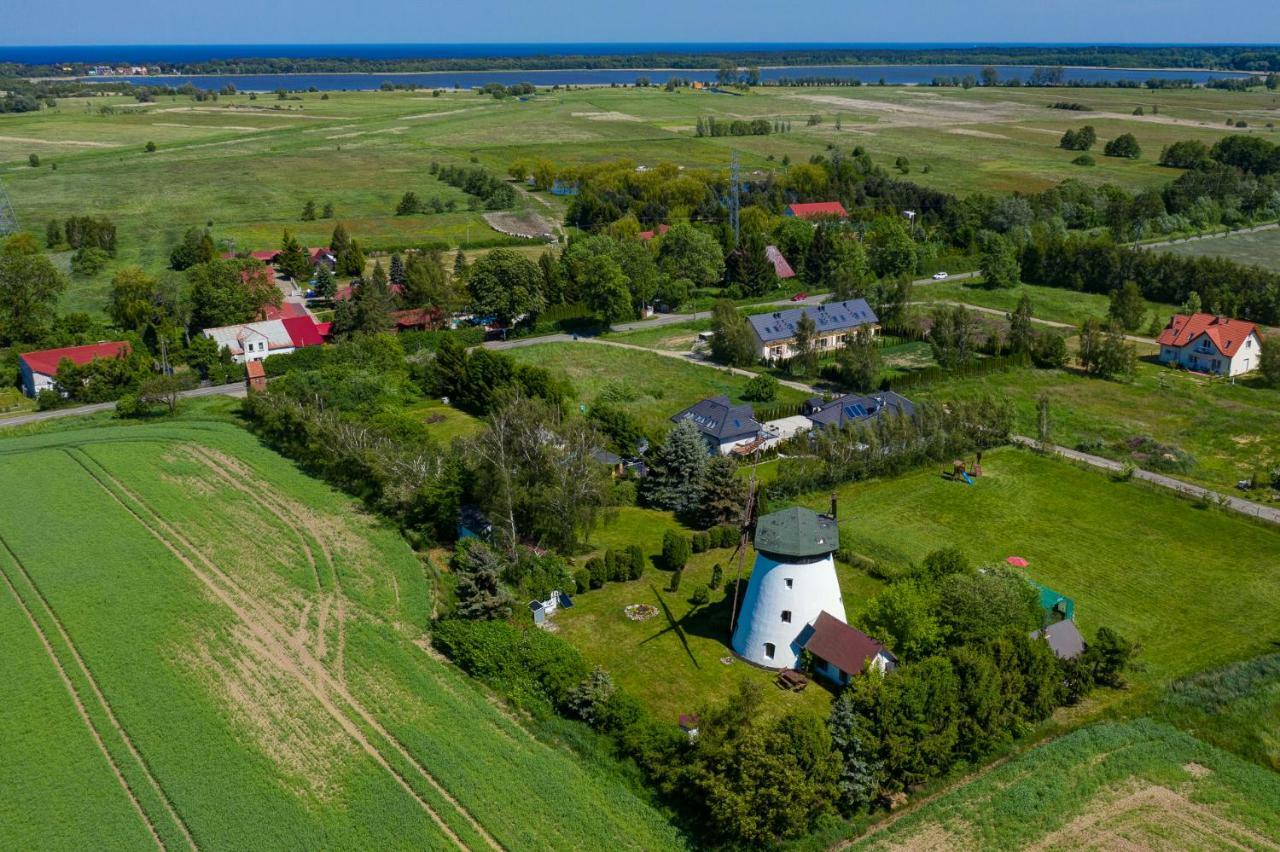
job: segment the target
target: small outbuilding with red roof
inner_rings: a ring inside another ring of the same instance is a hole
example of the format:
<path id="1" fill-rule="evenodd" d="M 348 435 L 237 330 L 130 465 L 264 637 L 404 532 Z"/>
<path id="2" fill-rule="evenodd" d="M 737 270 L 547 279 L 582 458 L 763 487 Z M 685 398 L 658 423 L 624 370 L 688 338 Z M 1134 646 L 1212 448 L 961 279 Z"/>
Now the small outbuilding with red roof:
<path id="1" fill-rule="evenodd" d="M 1255 323 L 1204 313 L 1197 313 L 1192 315 L 1175 314 L 1157 339 L 1160 348 L 1159 359 L 1163 363 L 1181 366 L 1189 370 L 1227 376 L 1241 375 L 1257 368 L 1260 362 L 1262 340 Z"/>
<path id="2" fill-rule="evenodd" d="M 129 342 L 116 341 L 30 352 L 19 355 L 19 364 L 23 389 L 28 396 L 34 397 L 42 390 L 55 388 L 55 379 L 59 363 L 65 358 L 78 366 L 84 366 L 96 359 L 127 358 L 132 352 Z"/>
<path id="3" fill-rule="evenodd" d="M 896 657 L 882 644 L 824 610 L 820 613 L 813 623 L 800 638 L 800 645 L 812 655 L 814 663 L 814 673 L 824 677 L 839 685 L 845 684 L 853 677 L 872 667 L 882 673 L 893 670 L 897 663 Z"/>
<path id="4" fill-rule="evenodd" d="M 803 219 L 811 219 L 825 217 L 847 218 L 848 213 L 839 201 L 800 203 L 788 205 L 785 215 Z"/>

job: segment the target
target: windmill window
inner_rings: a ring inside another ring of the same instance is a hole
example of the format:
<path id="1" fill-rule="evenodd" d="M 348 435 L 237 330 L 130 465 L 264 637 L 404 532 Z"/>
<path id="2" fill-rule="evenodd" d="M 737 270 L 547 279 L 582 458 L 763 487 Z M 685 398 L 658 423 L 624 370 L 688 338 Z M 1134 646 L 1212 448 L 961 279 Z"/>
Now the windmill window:
<path id="1" fill-rule="evenodd" d="M 785 578 L 784 582 L 787 589 L 793 589 L 793 578 Z"/>
<path id="2" fill-rule="evenodd" d="M 792 619 L 792 614 L 790 610 L 785 610 L 781 612 L 781 621 L 784 623 L 791 623 Z"/>
<path id="3" fill-rule="evenodd" d="M 774 643 L 764 643 L 764 655 L 766 659 L 773 660 L 775 652 L 775 647 Z"/>

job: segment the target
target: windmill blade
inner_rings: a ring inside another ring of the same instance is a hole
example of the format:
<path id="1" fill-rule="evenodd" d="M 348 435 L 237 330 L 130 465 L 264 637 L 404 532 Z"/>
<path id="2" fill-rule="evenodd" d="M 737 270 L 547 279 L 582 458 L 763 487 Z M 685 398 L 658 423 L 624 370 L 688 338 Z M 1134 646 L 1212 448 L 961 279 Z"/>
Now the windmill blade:
<path id="1" fill-rule="evenodd" d="M 17 233 L 19 229 L 18 221 L 14 210 L 10 202 L 2 181 L 0 181 L 0 236 L 4 236 L 12 233 Z"/>
<path id="2" fill-rule="evenodd" d="M 729 635 L 731 644 L 736 622 L 740 584 L 744 559 L 754 513 L 756 501 L 756 471 L 752 468 L 748 491 L 748 498 L 743 514 L 743 520 L 740 526 L 740 536 L 738 546 L 732 558 L 736 558 L 738 563 L 734 586 L 734 597 L 730 620 Z"/>

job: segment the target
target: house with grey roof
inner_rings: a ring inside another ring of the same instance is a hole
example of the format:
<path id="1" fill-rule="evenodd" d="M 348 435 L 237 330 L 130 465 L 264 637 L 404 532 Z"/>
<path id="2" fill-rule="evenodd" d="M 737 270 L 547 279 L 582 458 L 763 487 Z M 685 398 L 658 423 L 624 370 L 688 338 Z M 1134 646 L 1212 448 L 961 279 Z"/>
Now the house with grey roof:
<path id="1" fill-rule="evenodd" d="M 838 429 L 850 424 L 866 421 L 886 415 L 911 417 L 915 411 L 914 403 L 892 390 L 869 395 L 847 395 L 828 401 L 810 399 L 804 405 L 804 413 L 817 429 L 833 428 Z"/>
<path id="2" fill-rule="evenodd" d="M 735 405 L 724 395 L 701 400 L 670 418 L 677 425 L 686 421 L 691 422 L 702 435 L 711 454 L 728 455 L 736 445 L 754 441 L 761 436 L 763 426 L 755 420 L 752 407 L 748 404 Z"/>
<path id="3" fill-rule="evenodd" d="M 794 356 L 796 330 L 802 316 L 808 315 L 815 324 L 814 346 L 820 354 L 838 349 L 846 336 L 864 327 L 878 329 L 878 318 L 865 299 L 852 299 L 839 302 L 831 302 L 818 306 L 806 306 L 747 317 L 755 336 L 756 356 L 767 362 L 784 361 Z"/>

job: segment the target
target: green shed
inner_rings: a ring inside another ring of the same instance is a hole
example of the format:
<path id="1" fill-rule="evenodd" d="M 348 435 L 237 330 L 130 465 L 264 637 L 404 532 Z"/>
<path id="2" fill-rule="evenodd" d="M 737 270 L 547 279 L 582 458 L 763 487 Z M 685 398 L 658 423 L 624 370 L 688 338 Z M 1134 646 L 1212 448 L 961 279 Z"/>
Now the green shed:
<path id="1" fill-rule="evenodd" d="M 1028 582 L 1037 590 L 1043 614 L 1044 625 L 1048 625 L 1062 620 L 1074 620 L 1075 604 L 1074 600 L 1029 579 Z"/>

